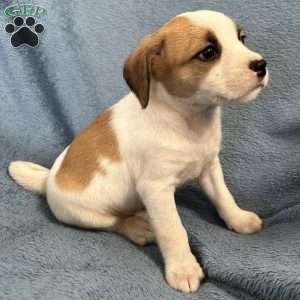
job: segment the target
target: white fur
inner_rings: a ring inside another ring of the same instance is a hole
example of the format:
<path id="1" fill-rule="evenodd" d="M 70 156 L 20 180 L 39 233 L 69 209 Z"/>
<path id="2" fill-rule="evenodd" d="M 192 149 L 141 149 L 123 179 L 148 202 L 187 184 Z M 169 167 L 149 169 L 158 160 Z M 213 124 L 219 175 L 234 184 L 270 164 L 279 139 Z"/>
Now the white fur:
<path id="1" fill-rule="evenodd" d="M 194 101 L 204 103 L 210 103 L 214 102 L 218 104 L 241 102 L 251 101 L 257 96 L 263 87 L 267 85 L 269 77 L 268 72 L 262 82 L 258 82 L 256 73 L 249 69 L 249 63 L 254 60 L 261 60 L 261 55 L 251 50 L 238 40 L 236 26 L 232 20 L 220 12 L 205 11 L 198 11 L 185 13 L 180 15 L 186 17 L 195 25 L 211 30 L 216 36 L 222 47 L 222 59 L 211 69 L 209 73 L 201 83 L 199 87 L 199 91 L 190 99 L 184 99 L 189 102 Z"/>
<path id="2" fill-rule="evenodd" d="M 15 161 L 10 163 L 8 171 L 11 177 L 25 188 L 36 193 L 45 194 L 46 190 L 46 184 L 49 173 L 48 169 L 39 165 L 30 162 L 20 161 Z"/>
<path id="3" fill-rule="evenodd" d="M 143 244 L 153 240 L 154 236 L 162 252 L 165 261 L 166 279 L 171 286 L 185 292 L 195 291 L 204 275 L 202 270 L 190 250 L 186 232 L 177 213 L 174 198 L 174 190 L 188 179 L 199 178 L 199 182 L 214 204 L 229 228 L 242 233 L 253 233 L 261 228 L 262 223 L 257 215 L 239 208 L 225 184 L 218 156 L 221 143 L 221 108 L 217 105 L 234 101 L 242 102 L 242 98 L 250 100 L 256 97 L 262 87 L 256 88 L 257 78 L 253 71 L 249 70 L 248 65 L 251 60 L 262 58 L 259 54 L 251 51 L 238 41 L 233 22 L 221 13 L 202 11 L 183 14 L 195 24 L 211 28 L 217 36 L 224 52 L 224 57 L 212 69 L 199 87 L 199 91 L 189 99 L 171 96 L 160 83 L 152 81 L 150 98 L 148 107 L 142 110 L 135 95 L 131 92 L 112 107 L 112 124 L 120 149 L 121 162 L 101 161 L 101 167 L 105 163 L 106 175 L 96 174 L 86 189 L 80 192 L 65 191 L 59 188 L 55 180 L 55 175 L 61 164 L 66 153 L 67 149 L 59 156 L 48 174 L 48 170 L 43 168 L 36 169 L 27 163 L 12 163 L 9 170 L 12 177 L 23 186 L 37 192 L 44 193 L 47 179 L 47 200 L 54 215 L 63 222 L 82 227 L 114 231 L 126 236 L 136 243 Z M 144 207 L 148 215 L 134 215 Z M 123 219 L 117 216 L 119 212 L 132 217 Z M 262 84 L 267 85 L 267 75 Z"/>

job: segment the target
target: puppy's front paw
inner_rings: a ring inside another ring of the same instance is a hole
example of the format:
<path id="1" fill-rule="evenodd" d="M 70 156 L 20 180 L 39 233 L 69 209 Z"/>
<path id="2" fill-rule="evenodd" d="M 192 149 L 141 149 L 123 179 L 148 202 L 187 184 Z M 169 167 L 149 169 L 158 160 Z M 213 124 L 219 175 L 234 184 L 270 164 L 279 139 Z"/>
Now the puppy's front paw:
<path id="1" fill-rule="evenodd" d="M 193 292 L 197 290 L 201 282 L 205 277 L 204 273 L 202 269 L 192 254 L 188 254 L 183 261 L 175 260 L 166 264 L 166 279 L 169 285 L 173 288 L 180 291 L 187 293 Z"/>
<path id="2" fill-rule="evenodd" d="M 263 222 L 262 221 L 257 214 L 253 213 L 254 212 L 246 211 L 241 209 L 234 213 L 228 218 L 225 221 L 229 229 L 233 230 L 238 233 L 245 234 L 252 234 L 257 232 L 261 230 L 263 226 Z"/>

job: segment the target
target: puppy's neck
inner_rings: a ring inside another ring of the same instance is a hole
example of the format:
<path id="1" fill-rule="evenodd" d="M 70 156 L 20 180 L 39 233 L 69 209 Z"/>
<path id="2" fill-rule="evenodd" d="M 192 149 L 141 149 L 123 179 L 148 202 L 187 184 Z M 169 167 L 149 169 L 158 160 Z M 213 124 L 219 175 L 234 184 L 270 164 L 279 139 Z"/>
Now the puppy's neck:
<path id="1" fill-rule="evenodd" d="M 208 125 L 216 120 L 220 118 L 220 114 L 221 108 L 212 101 L 211 102 L 206 99 L 201 104 L 201 101 L 190 98 L 191 99 L 182 98 L 169 94 L 163 86 L 159 82 L 155 82 L 151 87 L 149 105 L 152 109 L 160 111 L 169 116 L 174 116 L 178 120 L 180 119 L 189 125 L 192 124 L 197 124 L 203 127 L 203 124 Z"/>

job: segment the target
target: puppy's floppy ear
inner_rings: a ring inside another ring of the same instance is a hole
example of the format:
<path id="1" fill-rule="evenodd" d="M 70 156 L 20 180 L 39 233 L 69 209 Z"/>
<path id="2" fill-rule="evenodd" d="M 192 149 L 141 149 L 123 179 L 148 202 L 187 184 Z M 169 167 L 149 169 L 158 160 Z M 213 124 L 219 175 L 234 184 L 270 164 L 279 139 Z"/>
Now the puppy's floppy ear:
<path id="1" fill-rule="evenodd" d="M 150 91 L 151 78 L 153 74 L 153 62 L 156 57 L 160 55 L 163 44 L 163 40 L 158 33 L 154 33 L 145 37 L 137 49 L 134 50 L 132 54 L 131 53 L 125 62 L 123 72 L 123 76 L 131 90 L 132 90 L 137 97 L 141 104 L 142 108 L 146 108 L 148 104 Z"/>

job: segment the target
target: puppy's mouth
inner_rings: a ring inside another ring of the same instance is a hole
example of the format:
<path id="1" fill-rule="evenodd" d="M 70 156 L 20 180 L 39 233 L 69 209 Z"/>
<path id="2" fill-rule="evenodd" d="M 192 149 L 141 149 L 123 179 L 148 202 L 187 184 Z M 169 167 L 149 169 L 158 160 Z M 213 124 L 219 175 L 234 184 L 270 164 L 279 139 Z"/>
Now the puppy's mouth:
<path id="1" fill-rule="evenodd" d="M 255 86 L 251 88 L 246 92 L 244 96 L 246 97 L 248 95 L 257 91 L 260 91 L 265 88 L 268 82 L 268 78 L 265 77 L 262 81 L 258 82 Z"/>
<path id="2" fill-rule="evenodd" d="M 265 86 L 265 84 L 264 83 L 260 83 L 256 85 L 252 91 L 259 89 L 263 89 Z"/>
<path id="3" fill-rule="evenodd" d="M 269 80 L 265 79 L 263 80 L 256 85 L 253 89 L 253 90 L 264 89 L 267 85 L 268 81 Z"/>

